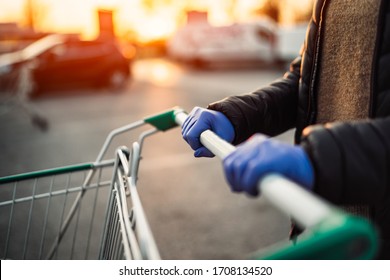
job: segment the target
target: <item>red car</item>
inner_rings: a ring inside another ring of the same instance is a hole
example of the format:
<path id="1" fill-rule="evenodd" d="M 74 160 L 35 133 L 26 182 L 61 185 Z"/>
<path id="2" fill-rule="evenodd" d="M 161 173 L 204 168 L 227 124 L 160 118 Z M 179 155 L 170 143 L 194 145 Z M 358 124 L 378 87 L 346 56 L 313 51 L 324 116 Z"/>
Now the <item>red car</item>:
<path id="1" fill-rule="evenodd" d="M 20 68 L 20 66 L 26 63 L 31 63 L 31 75 L 34 85 L 34 93 L 38 93 L 44 91 L 65 88 L 78 88 L 86 86 L 91 86 L 108 87 L 114 91 L 125 86 L 131 76 L 131 60 L 124 57 L 116 43 L 113 41 L 102 40 L 84 41 L 67 36 L 58 34 L 54 34 L 39 40 L 19 51 L 12 53 L 0 56 L 0 73 L 4 76 Z"/>

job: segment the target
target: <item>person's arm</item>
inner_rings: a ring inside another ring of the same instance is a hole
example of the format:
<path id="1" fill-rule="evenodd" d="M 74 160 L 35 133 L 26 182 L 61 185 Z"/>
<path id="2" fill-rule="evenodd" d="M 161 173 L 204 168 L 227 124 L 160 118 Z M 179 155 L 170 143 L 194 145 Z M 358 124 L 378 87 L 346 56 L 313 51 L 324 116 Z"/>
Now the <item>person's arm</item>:
<path id="1" fill-rule="evenodd" d="M 262 133 L 271 136 L 277 135 L 291 128 L 295 127 L 298 98 L 298 92 L 300 76 L 301 57 L 297 57 L 292 63 L 288 72 L 280 79 L 267 86 L 249 94 L 238 96 L 232 96 L 211 104 L 207 107 L 209 109 L 221 112 L 229 119 L 233 126 L 236 133 L 233 143 L 238 144 L 245 140 L 255 133 Z"/>
<path id="2" fill-rule="evenodd" d="M 385 118 L 344 123 L 335 123 L 324 125 L 319 125 L 308 127 L 304 132 L 301 145 L 308 155 L 315 171 L 315 178 L 314 191 L 326 199 L 337 204 L 352 204 L 356 203 L 371 204 L 379 201 L 384 198 L 389 191 L 390 177 L 390 117 Z"/>

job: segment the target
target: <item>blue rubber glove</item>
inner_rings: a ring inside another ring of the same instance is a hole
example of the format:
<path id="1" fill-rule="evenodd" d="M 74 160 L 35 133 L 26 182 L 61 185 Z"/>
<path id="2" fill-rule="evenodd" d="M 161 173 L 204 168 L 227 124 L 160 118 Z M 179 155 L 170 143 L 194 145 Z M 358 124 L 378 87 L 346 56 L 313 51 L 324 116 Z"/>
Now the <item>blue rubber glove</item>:
<path id="1" fill-rule="evenodd" d="M 277 141 L 260 134 L 256 134 L 247 141 L 238 146 L 236 150 L 227 156 L 223 161 L 224 170 L 226 178 L 231 187 L 233 192 L 245 192 L 254 196 L 258 195 L 258 182 L 266 175 L 270 173 L 277 173 L 282 175 L 310 190 L 313 188 L 314 180 L 314 172 L 310 161 L 304 150 L 299 146 L 295 146 Z"/>
<path id="2" fill-rule="evenodd" d="M 195 151 L 194 154 L 195 157 L 213 157 L 214 155 L 206 148 L 200 143 L 200 134 L 206 130 L 210 130 L 217 134 L 220 137 L 228 142 L 232 142 L 235 136 L 235 132 L 232 124 L 224 114 L 217 111 L 210 110 L 198 107 L 194 107 L 194 108 L 189 115 L 183 124 L 182 129 L 182 135 L 184 139 L 191 147 Z"/>

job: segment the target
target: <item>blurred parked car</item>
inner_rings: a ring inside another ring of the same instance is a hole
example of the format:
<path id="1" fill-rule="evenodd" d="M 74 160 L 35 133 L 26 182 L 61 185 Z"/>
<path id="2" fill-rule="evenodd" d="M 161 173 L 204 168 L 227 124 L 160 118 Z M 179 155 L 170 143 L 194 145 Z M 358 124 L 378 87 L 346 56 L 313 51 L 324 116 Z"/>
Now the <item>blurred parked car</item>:
<path id="1" fill-rule="evenodd" d="M 248 23 L 237 23 L 227 26 L 213 26 L 207 23 L 187 25 L 178 31 L 168 43 L 167 48 L 169 54 L 172 58 L 197 66 L 207 66 L 218 63 L 225 62 L 235 63 L 240 62 L 261 62 L 268 63 L 281 62 L 283 63 L 291 60 L 297 56 L 304 39 L 306 28 L 297 27 L 287 28 L 281 27 L 271 20 L 265 19 Z"/>
<path id="2" fill-rule="evenodd" d="M 11 53 L 0 55 L 0 76 L 5 77 L 18 69 L 22 65 L 28 63 L 31 70 L 31 75 L 34 86 L 35 93 L 53 89 L 70 88 L 89 86 L 103 86 L 115 90 L 125 86 L 131 74 L 130 67 L 132 61 L 124 57 L 115 42 L 102 40 L 86 41 L 82 41 L 75 37 L 58 34 L 53 34 L 39 40 L 19 51 Z"/>

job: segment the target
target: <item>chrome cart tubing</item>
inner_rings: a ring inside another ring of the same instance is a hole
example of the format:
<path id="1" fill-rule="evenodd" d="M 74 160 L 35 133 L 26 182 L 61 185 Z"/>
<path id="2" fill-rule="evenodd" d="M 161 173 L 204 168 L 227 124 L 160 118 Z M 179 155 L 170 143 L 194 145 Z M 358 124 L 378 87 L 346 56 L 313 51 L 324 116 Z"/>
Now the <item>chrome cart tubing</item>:
<path id="1" fill-rule="evenodd" d="M 124 168 L 125 174 L 131 174 L 127 179 L 129 185 L 128 186 L 133 207 L 133 213 L 135 216 L 136 226 L 135 230 L 136 230 L 140 246 L 141 253 L 143 258 L 150 259 L 160 259 L 160 255 L 154 238 L 148 222 L 137 190 L 136 181 L 138 174 L 138 170 L 139 162 L 141 158 L 141 145 L 136 142 L 132 145 L 132 150 L 130 156 L 131 166 L 127 166 L 127 161 L 124 160 L 124 156 L 120 156 Z M 145 133 L 140 139 L 142 144 L 145 138 L 155 133 L 149 130 L 149 133 Z"/>
<path id="2" fill-rule="evenodd" d="M 129 180 L 129 187 L 135 216 L 135 220 L 137 224 L 136 229 L 137 235 L 139 239 L 140 248 L 143 258 L 153 260 L 157 260 L 161 259 L 157 246 L 142 206 L 142 204 L 137 191 L 137 187 L 134 185 L 132 180 Z"/>
<path id="3" fill-rule="evenodd" d="M 144 138 L 149 135 L 155 133 L 159 131 L 164 131 L 171 128 L 176 125 L 173 118 L 174 114 L 178 109 L 174 108 L 174 109 L 169 110 L 150 116 L 144 118 L 144 119 L 137 121 L 116 129 L 110 132 L 105 141 L 95 161 L 96 162 L 100 162 L 103 158 L 109 147 L 113 139 L 117 136 L 126 132 L 137 128 L 146 124 L 150 124 L 155 128 L 140 135 L 139 143 L 143 144 L 142 143 Z"/>
<path id="4" fill-rule="evenodd" d="M 111 184 L 112 188 L 109 203 L 107 206 L 105 224 L 101 242 L 102 246 L 99 256 L 99 259 L 118 259 L 123 257 L 128 260 L 133 259 L 142 259 L 140 250 L 133 230 L 134 223 L 131 216 L 128 212 L 125 189 L 127 189 L 127 177 L 128 169 L 127 158 L 128 152 L 127 147 L 118 148 L 116 152 L 116 159 Z M 120 241 L 118 237 L 123 237 Z M 118 232 L 118 223 L 120 229 Z"/>
<path id="5" fill-rule="evenodd" d="M 147 117 L 111 131 L 107 137 L 95 161 L 96 162 L 100 162 L 103 158 L 109 147 L 113 139 L 118 135 L 122 134 L 126 132 L 142 126 L 148 124 L 154 127 L 154 128 L 145 132 L 141 134 L 139 138 L 139 142 L 141 146 L 143 141 L 146 137 L 159 131 L 165 131 L 174 127 L 178 125 L 175 121 L 175 114 L 178 112 L 182 112 L 183 110 L 177 107 L 170 109 Z"/>
<path id="6" fill-rule="evenodd" d="M 140 134 L 139 139 L 138 137 L 138 142 L 134 142 L 137 143 L 139 146 L 139 154 L 141 154 L 145 139 L 159 132 L 160 130 L 156 129 L 158 128 L 153 128 L 153 129 L 143 132 L 145 133 Z"/>
<path id="7" fill-rule="evenodd" d="M 100 162 L 103 158 L 109 147 L 112 141 L 116 136 L 131 130 L 139 127 L 145 124 L 144 120 L 140 120 L 135 122 L 134 122 L 125 126 L 118 128 L 110 132 L 105 141 L 95 161 L 96 162 Z"/>
<path id="8" fill-rule="evenodd" d="M 161 258 L 154 238 L 145 214 L 142 205 L 137 189 L 136 182 L 141 150 L 141 145 L 133 144 L 131 156 L 132 160 L 132 172 L 131 177 L 128 178 L 130 195 L 132 200 L 135 217 L 137 224 L 136 228 L 139 239 L 140 247 L 142 255 L 148 259 L 153 259 L 157 260 Z"/>
<path id="9" fill-rule="evenodd" d="M 157 129 L 152 129 L 147 131 L 146 131 L 139 136 L 138 141 L 133 143 L 132 147 L 130 167 L 128 171 L 128 175 L 131 179 L 134 185 L 136 185 L 137 180 L 138 176 L 138 171 L 139 165 L 141 158 L 142 149 L 146 138 L 147 138 L 155 134 L 160 131 Z"/>
<path id="10" fill-rule="evenodd" d="M 118 215 L 119 213 L 121 231 L 123 240 L 122 241 L 123 243 L 125 259 L 133 259 L 138 260 L 142 259 L 140 250 L 129 219 L 130 216 L 128 210 L 125 191 L 125 184 L 123 180 L 123 175 L 118 168 L 117 173 L 117 177 L 118 181 L 115 185 L 115 190 L 116 194 L 115 196 L 118 209 Z"/>
<path id="11" fill-rule="evenodd" d="M 148 222 L 135 184 L 136 180 L 134 179 L 137 175 L 135 168 L 130 172 L 131 167 L 125 152 L 121 148 L 117 150 L 117 161 L 115 167 L 116 171 L 113 180 L 113 195 L 115 196 L 117 209 L 111 207 L 108 211 L 108 216 L 113 211 L 117 211 L 119 215 L 123 248 L 124 250 L 123 254 L 126 259 L 152 259 L 156 260 L 160 259 L 160 255 Z M 130 157 L 131 165 L 138 165 L 140 158 L 140 145 L 135 141 Z M 108 225 L 109 221 L 106 221 L 103 244 L 109 242 Z M 127 190 L 131 200 L 132 208 L 132 215 L 129 215 L 126 192 Z M 105 251 L 110 250 L 110 248 L 105 248 Z M 130 177 L 128 173 L 133 173 Z M 100 255 L 103 257 L 105 252 Z"/>
<path id="12" fill-rule="evenodd" d="M 320 198 L 307 191 L 302 187 L 278 174 L 269 174 L 262 179 L 258 184 L 258 187 L 263 197 L 270 201 L 272 204 L 282 212 L 292 217 L 297 223 L 305 228 L 309 228 L 317 224 L 331 214 L 334 207 Z M 223 159 L 230 153 L 236 149 L 233 145 L 223 140 L 210 130 L 205 130 L 200 136 L 200 142 L 219 158 Z M 182 125 L 187 117 L 187 114 L 181 110 L 177 110 L 175 113 L 175 119 L 178 124 Z"/>
<path id="13" fill-rule="evenodd" d="M 123 254 L 124 254 L 126 260 L 133 259 L 131 252 L 132 252 L 133 249 L 133 254 L 134 255 L 135 255 L 134 250 L 135 252 L 137 247 L 135 246 L 131 246 L 132 250 L 130 249 L 129 242 L 131 245 L 131 241 L 134 238 L 130 238 L 127 233 L 132 230 L 130 226 L 130 230 L 125 222 L 129 220 L 125 217 L 129 217 L 124 213 L 124 208 L 119 194 L 124 185 L 116 183 L 115 183 L 114 187 L 116 188 L 112 191 L 116 192 L 115 198 L 116 200 L 116 204 L 118 208 L 119 221 L 120 229 L 122 237 L 122 243 L 124 250 Z M 118 189 L 118 185 L 120 186 Z M 136 256 L 134 258 L 135 260 Z"/>

